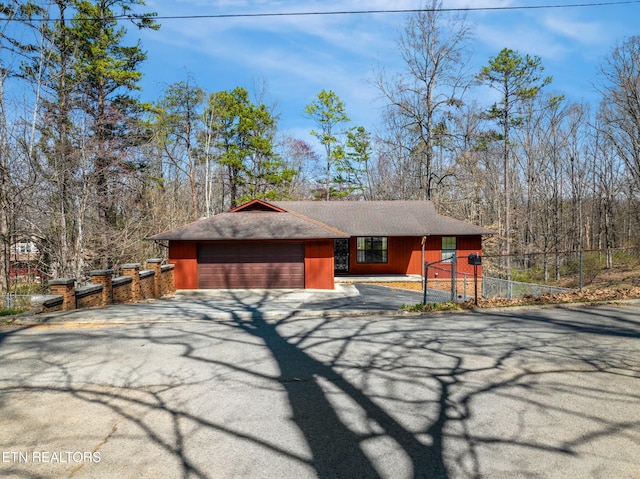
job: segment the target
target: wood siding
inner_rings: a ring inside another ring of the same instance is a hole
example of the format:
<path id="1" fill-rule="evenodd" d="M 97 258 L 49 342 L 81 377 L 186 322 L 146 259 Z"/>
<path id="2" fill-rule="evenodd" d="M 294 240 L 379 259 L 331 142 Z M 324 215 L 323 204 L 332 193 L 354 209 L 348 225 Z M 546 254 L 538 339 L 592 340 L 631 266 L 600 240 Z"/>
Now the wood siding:
<path id="1" fill-rule="evenodd" d="M 356 241 L 355 237 L 350 240 L 350 275 L 403 274 L 421 275 L 422 271 L 421 237 L 388 237 L 388 262 L 384 264 L 357 264 Z M 334 289 L 334 273 L 333 240 L 321 240 L 308 240 L 304 242 L 304 287 L 312 289 Z M 171 241 L 169 249 L 169 263 L 175 264 L 175 284 L 177 289 L 198 289 L 198 268 L 197 249 L 198 243 L 190 241 Z M 468 265 L 467 258 L 470 253 L 482 253 L 482 236 L 461 236 L 457 238 L 457 271 L 473 275 L 473 266 Z M 442 236 L 429 236 L 425 246 L 425 261 L 432 262 L 441 260 Z M 477 272 L 482 276 L 482 267 Z"/>
<path id="2" fill-rule="evenodd" d="M 197 243 L 192 241 L 169 241 L 169 258 L 168 262 L 175 265 L 174 276 L 176 289 L 198 289 Z"/>
<path id="3" fill-rule="evenodd" d="M 421 274 L 421 237 L 389 237 L 387 246 L 388 250 L 388 263 L 357 263 L 357 242 L 354 236 L 350 242 L 350 270 L 349 274 L 358 275 L 397 274 Z"/>
<path id="4" fill-rule="evenodd" d="M 471 254 L 482 254 L 482 238 L 479 236 L 464 236 L 458 238 L 457 251 L 458 260 L 457 267 L 458 272 L 466 273 L 472 276 L 474 272 L 474 267 L 468 264 L 468 256 Z M 478 269 L 478 275 L 482 277 L 482 265 Z"/>
<path id="5" fill-rule="evenodd" d="M 335 289 L 334 278 L 334 258 L 333 253 L 334 241 L 330 239 L 328 240 L 307 241 L 305 247 L 305 288 L 314 289 Z"/>
<path id="6" fill-rule="evenodd" d="M 356 238 L 352 237 L 350 243 L 350 274 L 357 275 L 396 274 L 422 275 L 422 254 L 421 237 L 388 237 L 388 262 L 383 264 L 365 264 L 357 263 Z M 457 243 L 458 271 L 473 274 L 473 267 L 467 264 L 468 255 L 474 253 L 481 253 L 482 236 L 458 236 Z M 425 245 L 425 261 L 431 263 L 440 260 L 442 255 L 442 236 L 429 236 Z"/>
<path id="7" fill-rule="evenodd" d="M 473 266 L 468 264 L 468 256 L 475 253 L 482 254 L 482 236 L 458 236 L 456 242 L 456 252 L 457 260 L 456 269 L 459 275 L 466 273 L 472 277 L 474 271 Z M 427 238 L 426 249 L 426 262 L 433 263 L 442 259 L 442 236 L 431 236 Z M 448 265 L 435 265 L 436 267 L 442 267 L 445 269 L 450 269 Z M 429 277 L 433 277 L 437 269 L 433 269 L 429 274 Z M 481 276 L 482 272 L 482 267 L 478 267 L 478 275 Z M 442 271 L 439 276 L 442 277 Z M 450 278 L 450 275 L 445 275 Z"/>

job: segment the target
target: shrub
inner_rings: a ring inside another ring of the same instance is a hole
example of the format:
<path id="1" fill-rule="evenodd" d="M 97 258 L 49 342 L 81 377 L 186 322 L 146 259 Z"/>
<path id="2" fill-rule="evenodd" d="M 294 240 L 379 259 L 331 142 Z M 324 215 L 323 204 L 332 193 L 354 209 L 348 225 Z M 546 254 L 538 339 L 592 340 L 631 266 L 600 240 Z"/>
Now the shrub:
<path id="1" fill-rule="evenodd" d="M 8 308 L 0 309 L 0 316 L 10 316 L 20 314 L 25 312 L 29 310 L 29 308 L 23 308 Z"/>

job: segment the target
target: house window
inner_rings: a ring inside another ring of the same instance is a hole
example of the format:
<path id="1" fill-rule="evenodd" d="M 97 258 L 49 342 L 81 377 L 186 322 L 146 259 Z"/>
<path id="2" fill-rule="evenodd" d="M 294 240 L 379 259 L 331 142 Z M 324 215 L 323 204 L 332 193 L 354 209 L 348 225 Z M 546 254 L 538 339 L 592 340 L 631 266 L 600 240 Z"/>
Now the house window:
<path id="1" fill-rule="evenodd" d="M 442 237 L 442 247 L 441 258 L 443 262 L 447 263 L 451 263 L 453 258 L 456 253 L 456 237 Z"/>
<path id="2" fill-rule="evenodd" d="M 357 263 L 387 263 L 388 254 L 387 243 L 387 237 L 357 237 Z"/>

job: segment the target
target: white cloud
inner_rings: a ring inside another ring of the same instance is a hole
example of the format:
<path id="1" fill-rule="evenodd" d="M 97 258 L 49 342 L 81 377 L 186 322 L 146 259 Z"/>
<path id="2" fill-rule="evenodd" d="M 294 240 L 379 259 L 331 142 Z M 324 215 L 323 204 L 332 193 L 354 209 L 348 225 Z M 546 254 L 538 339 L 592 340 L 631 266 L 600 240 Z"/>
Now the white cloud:
<path id="1" fill-rule="evenodd" d="M 546 15 L 543 19 L 542 23 L 547 30 L 559 37 L 563 37 L 579 44 L 592 45 L 597 44 L 601 44 L 608 36 L 605 31 L 604 26 L 596 21 L 581 21 L 558 15 Z"/>
<path id="2" fill-rule="evenodd" d="M 566 43 L 558 41 L 556 36 L 545 31 L 534 25 L 524 25 L 511 25 L 509 29 L 492 26 L 488 26 L 484 25 L 478 28 L 478 37 L 488 50 L 492 51 L 491 56 L 495 56 L 504 48 L 509 48 L 517 51 L 522 55 L 526 54 L 539 56 L 544 60 L 559 60 L 565 57 L 569 52 Z"/>

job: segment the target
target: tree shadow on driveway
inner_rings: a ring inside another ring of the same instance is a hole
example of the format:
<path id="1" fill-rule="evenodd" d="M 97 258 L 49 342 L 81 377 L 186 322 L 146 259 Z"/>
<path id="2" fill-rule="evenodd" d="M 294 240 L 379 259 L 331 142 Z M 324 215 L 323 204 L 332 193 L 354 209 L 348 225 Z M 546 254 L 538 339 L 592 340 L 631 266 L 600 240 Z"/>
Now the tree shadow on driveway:
<path id="1" fill-rule="evenodd" d="M 232 319 L 105 328 L 37 329 L 6 335 L 0 346 L 0 431 L 17 431 L 15 436 L 0 438 L 0 450 L 28 446 L 28 440 L 18 434 L 43 434 L 39 447 L 53 448 L 81 439 L 104 453 L 104 464 L 74 471 L 73 477 L 111 477 L 132 459 L 123 453 L 132 450 L 147 469 L 166 477 L 199 478 L 234 477 L 407 478 L 590 477 L 640 474 L 640 412 L 639 323 L 633 319 L 638 309 L 596 308 L 565 312 L 530 312 L 325 318 L 266 318 L 254 302 Z M 50 431 L 41 423 L 13 418 L 21 405 L 42 407 L 49 402 L 61 424 Z M 42 475 L 42 470 L 13 464 L 14 477 L 70 477 L 70 473 Z M 87 430 L 74 428 L 70 408 L 90 412 L 83 420 L 92 426 Z M 130 464 L 131 475 L 141 471 Z"/>
<path id="2" fill-rule="evenodd" d="M 435 478 L 448 478 L 442 457 L 441 417 L 437 419 L 429 432 L 433 439 L 430 445 L 425 444 L 362 391 L 353 385 L 329 364 L 324 363 L 308 354 L 300 347 L 289 341 L 278 332 L 277 324 L 270 324 L 258 316 L 249 321 L 237 321 L 235 326 L 251 335 L 261 339 L 276 360 L 280 373 L 279 381 L 284 385 L 292 412 L 292 419 L 303 434 L 313 457 L 312 465 L 320 478 L 376 478 L 381 476 L 363 450 L 363 442 L 383 434 L 393 440 L 409 458 L 414 477 Z M 331 383 L 359 407 L 368 420 L 375 423 L 359 434 L 344 423 L 320 383 L 321 379 Z M 373 432 L 379 428 L 384 432 Z M 440 405 L 446 401 L 442 397 Z M 446 388 L 441 391 L 446 395 Z"/>

